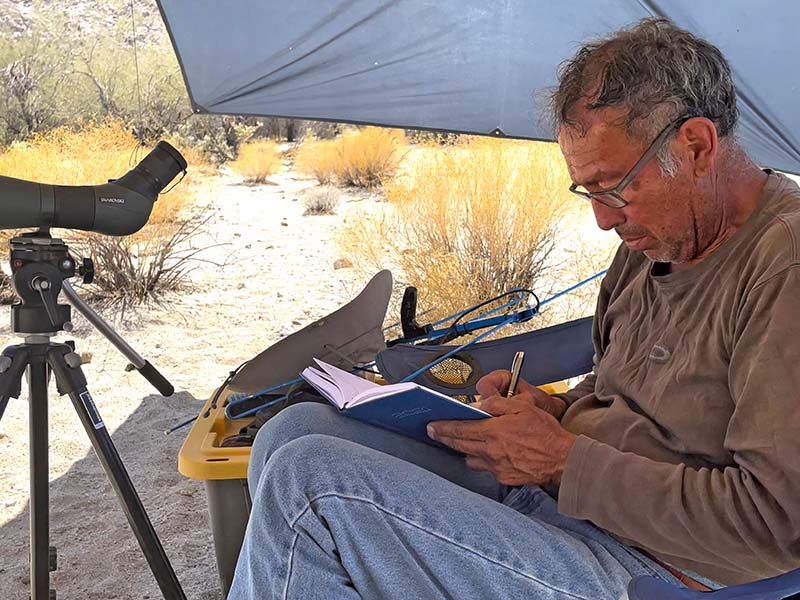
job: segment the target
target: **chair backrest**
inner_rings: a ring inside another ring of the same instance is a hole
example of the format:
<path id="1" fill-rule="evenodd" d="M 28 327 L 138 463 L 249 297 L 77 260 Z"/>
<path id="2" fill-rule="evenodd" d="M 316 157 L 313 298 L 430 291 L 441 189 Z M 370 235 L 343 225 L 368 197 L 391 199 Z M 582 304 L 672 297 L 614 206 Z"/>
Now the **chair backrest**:
<path id="1" fill-rule="evenodd" d="M 526 381 L 539 385 L 573 377 L 590 372 L 593 367 L 592 316 L 581 319 L 526 333 L 474 344 L 416 378 L 416 382 L 451 396 L 476 394 L 475 384 L 485 374 L 498 369 L 508 369 L 516 352 L 521 350 L 525 352 L 525 360 L 521 374 Z M 392 384 L 399 381 L 457 347 L 453 345 L 420 345 L 398 344 L 380 352 L 375 360 L 382 375 Z"/>

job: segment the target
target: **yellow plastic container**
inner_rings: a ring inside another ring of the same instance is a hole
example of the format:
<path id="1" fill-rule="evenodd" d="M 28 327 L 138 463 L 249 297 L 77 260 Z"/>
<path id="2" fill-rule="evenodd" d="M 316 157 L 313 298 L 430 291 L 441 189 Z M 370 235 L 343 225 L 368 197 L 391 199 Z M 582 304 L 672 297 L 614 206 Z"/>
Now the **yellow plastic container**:
<path id="1" fill-rule="evenodd" d="M 180 473 L 190 478 L 202 480 L 225 480 L 246 478 L 250 454 L 250 447 L 221 447 L 222 442 L 226 438 L 236 434 L 251 421 L 252 417 L 242 419 L 228 420 L 225 415 L 228 393 L 222 392 L 215 408 L 211 407 L 212 399 L 207 401 L 187 437 L 180 451 L 178 467 Z"/>

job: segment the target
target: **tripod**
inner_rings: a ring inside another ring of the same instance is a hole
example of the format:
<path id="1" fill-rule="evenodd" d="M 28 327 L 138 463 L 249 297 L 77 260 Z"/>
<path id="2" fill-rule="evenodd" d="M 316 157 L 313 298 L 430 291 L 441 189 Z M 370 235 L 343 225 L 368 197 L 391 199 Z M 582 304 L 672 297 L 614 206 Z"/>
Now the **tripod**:
<path id="1" fill-rule="evenodd" d="M 71 303 L 127 356 L 138 370 L 165 395 L 171 395 L 173 388 L 154 367 L 140 357 L 90 308 L 83 303 L 65 279 L 80 273 L 88 283 L 93 275 L 91 261 L 85 260 L 83 267 L 77 267 L 64 242 L 50 237 L 47 229 L 13 238 L 10 242 L 13 287 L 21 301 L 11 307 L 11 323 L 13 331 L 24 336 L 24 343 L 6 348 L 0 356 L 0 419 L 11 397 L 19 398 L 22 374 L 26 371 L 29 390 L 30 455 L 30 583 L 32 600 L 54 599 L 56 595 L 50 588 L 49 573 L 57 567 L 56 550 L 49 546 L 48 381 L 51 372 L 54 376 L 59 394 L 68 394 L 140 545 L 164 597 L 168 599 L 185 600 L 185 595 L 88 390 L 79 355 L 75 351 L 74 342 L 53 343 L 50 338 L 62 330 L 71 331 L 70 306 L 58 304 L 58 296 L 63 287 Z"/>

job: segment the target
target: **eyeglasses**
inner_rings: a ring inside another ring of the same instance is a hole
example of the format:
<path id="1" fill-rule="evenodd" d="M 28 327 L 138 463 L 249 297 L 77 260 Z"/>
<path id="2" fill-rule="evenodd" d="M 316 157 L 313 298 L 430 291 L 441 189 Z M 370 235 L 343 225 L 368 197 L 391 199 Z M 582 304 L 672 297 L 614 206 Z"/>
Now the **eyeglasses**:
<path id="1" fill-rule="evenodd" d="M 618 184 L 612 188 L 591 192 L 582 186 L 573 183 L 568 190 L 588 201 L 594 200 L 606 206 L 619 209 L 625 207 L 629 203 L 620 195 L 633 180 L 647 163 L 658 151 L 674 130 L 678 129 L 693 116 L 686 115 L 667 125 L 658 135 L 645 152 Z"/>

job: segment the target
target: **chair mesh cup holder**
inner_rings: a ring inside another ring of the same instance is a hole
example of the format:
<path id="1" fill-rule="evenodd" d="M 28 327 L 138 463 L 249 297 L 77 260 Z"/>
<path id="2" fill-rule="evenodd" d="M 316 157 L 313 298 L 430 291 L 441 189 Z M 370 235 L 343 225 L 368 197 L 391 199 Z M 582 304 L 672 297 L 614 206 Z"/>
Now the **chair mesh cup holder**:
<path id="1" fill-rule="evenodd" d="M 434 385 L 451 390 L 461 390 L 474 387 L 477 382 L 484 374 L 477 360 L 467 353 L 458 353 L 433 366 L 424 373 L 425 379 Z M 475 396 L 468 394 L 460 394 L 452 396 L 463 403 L 471 403 L 475 401 Z M 433 363 L 447 352 L 441 352 L 432 359 Z"/>

